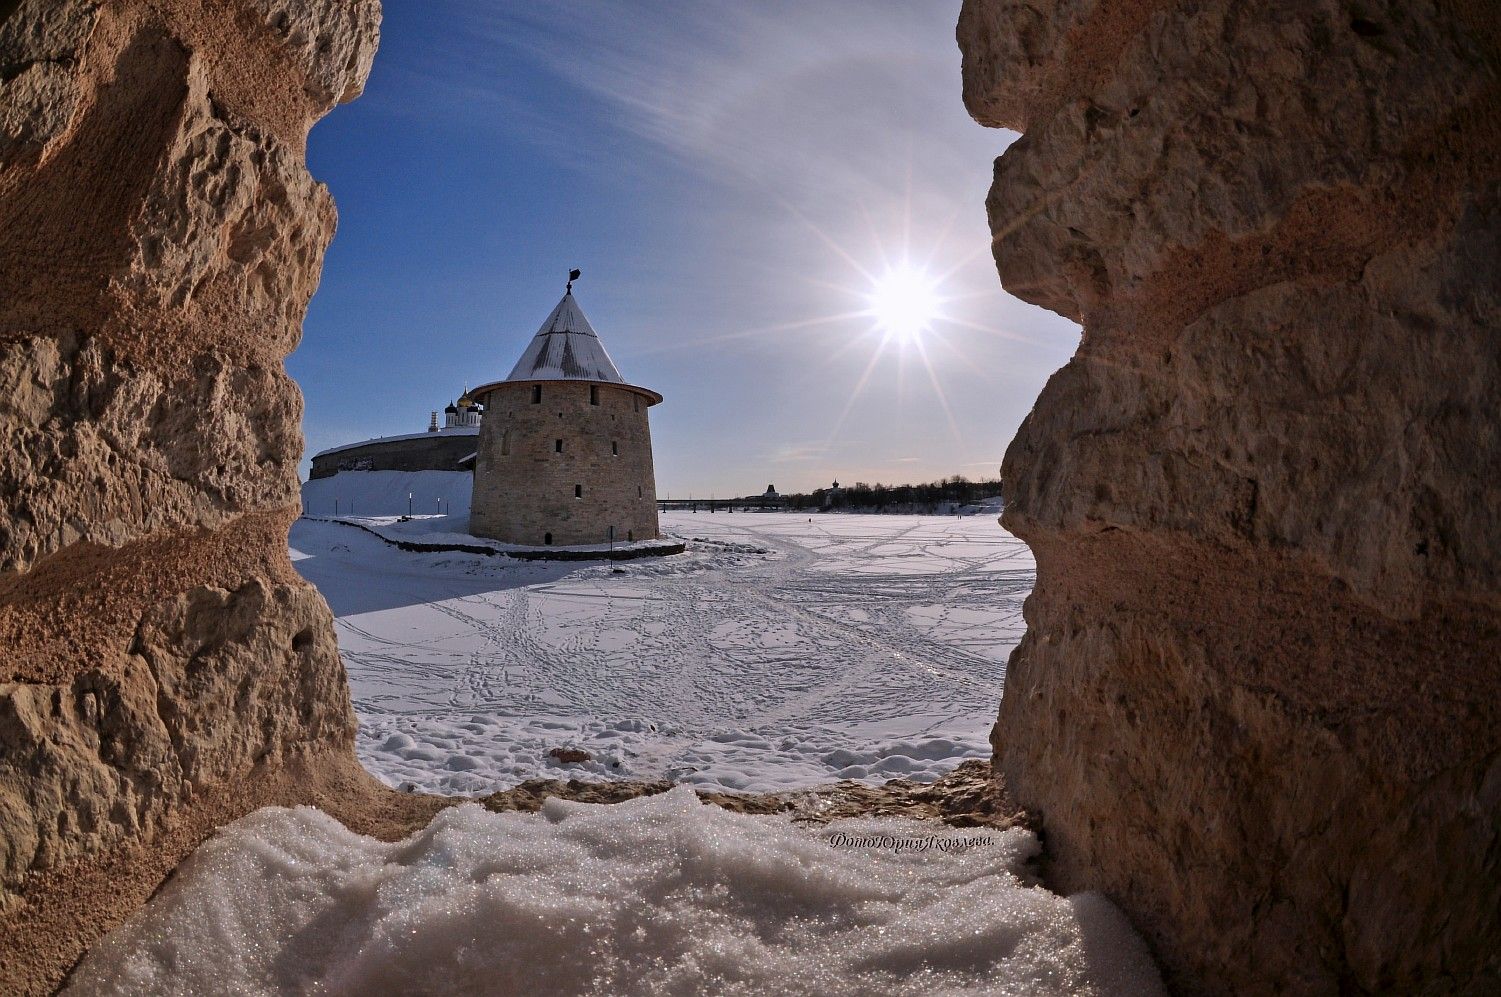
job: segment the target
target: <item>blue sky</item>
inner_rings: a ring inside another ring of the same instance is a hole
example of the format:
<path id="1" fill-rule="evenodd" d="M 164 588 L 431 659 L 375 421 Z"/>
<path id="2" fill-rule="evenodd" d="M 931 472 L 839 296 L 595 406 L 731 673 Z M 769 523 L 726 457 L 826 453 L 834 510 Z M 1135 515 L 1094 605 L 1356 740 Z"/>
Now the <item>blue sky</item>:
<path id="1" fill-rule="evenodd" d="M 952 474 L 995 475 L 1004 449 L 1047 378 L 1075 349 L 1077 327 L 1002 293 L 991 260 L 983 205 L 994 159 L 1015 136 L 975 125 L 963 111 L 954 28 L 959 2 L 867 0 L 517 3 L 467 0 L 386 0 L 380 51 L 365 95 L 318 124 L 309 139 L 309 169 L 332 189 L 341 218 L 299 346 L 287 365 L 305 392 L 307 453 L 358 439 L 417 431 L 466 385 L 503 377 L 560 296 L 569 267 L 584 269 L 574 292 L 627 380 L 659 390 L 667 399 L 651 413 L 660 496 L 807 490 L 832 481 L 913 482 Z M 915 341 L 894 341 L 870 314 L 872 289 L 904 262 L 933 280 L 941 313 Z"/>

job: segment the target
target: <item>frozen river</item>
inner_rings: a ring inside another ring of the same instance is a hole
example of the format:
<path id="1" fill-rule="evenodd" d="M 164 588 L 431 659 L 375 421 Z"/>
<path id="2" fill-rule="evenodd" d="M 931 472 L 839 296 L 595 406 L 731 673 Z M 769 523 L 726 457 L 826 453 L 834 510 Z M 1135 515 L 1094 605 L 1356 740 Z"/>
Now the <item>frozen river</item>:
<path id="1" fill-rule="evenodd" d="M 295 564 L 331 604 L 360 722 L 359 752 L 364 764 L 389 783 L 444 793 L 483 793 L 538 776 L 670 778 L 703 787 L 763 791 L 807 786 L 841 779 L 932 778 L 964 758 L 988 756 L 987 735 L 1000 699 L 1006 658 L 1022 633 L 1021 604 L 1033 584 L 1033 561 L 1026 546 L 997 527 L 994 517 L 673 513 L 663 517 L 663 532 L 691 540 L 686 555 L 609 564 L 529 563 L 478 555 L 405 553 L 349 526 L 301 519 L 290 535 Z M 582 748 L 593 760 L 563 768 L 547 754 L 554 748 Z"/>

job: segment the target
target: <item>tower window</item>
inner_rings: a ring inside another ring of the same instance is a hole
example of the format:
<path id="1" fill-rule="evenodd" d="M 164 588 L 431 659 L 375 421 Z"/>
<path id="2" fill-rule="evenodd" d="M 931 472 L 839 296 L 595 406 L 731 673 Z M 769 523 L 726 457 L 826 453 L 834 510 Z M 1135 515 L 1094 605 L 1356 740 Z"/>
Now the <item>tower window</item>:
<path id="1" fill-rule="evenodd" d="M 633 531 L 628 530 L 627 534 L 627 538 L 628 542 L 633 541 Z"/>
<path id="2" fill-rule="evenodd" d="M 639 413 L 640 409 L 640 396 L 633 396 L 633 410 Z"/>
<path id="3" fill-rule="evenodd" d="M 582 498 L 582 484 L 576 484 L 574 491 L 575 498 Z"/>
<path id="4" fill-rule="evenodd" d="M 502 434 L 501 447 L 501 452 L 502 456 L 506 456 L 510 454 L 511 450 L 511 431 L 507 430 Z"/>
<path id="5" fill-rule="evenodd" d="M 595 406 L 599 405 L 599 397 L 598 386 L 592 385 L 590 387 L 590 404 Z"/>
<path id="6" fill-rule="evenodd" d="M 617 456 L 619 455 L 619 450 L 618 441 L 612 441 L 611 445 L 612 447 L 612 455 Z"/>
<path id="7" fill-rule="evenodd" d="M 539 384 L 532 386 L 532 391 L 531 404 L 540 404 L 542 400 L 542 386 Z"/>
<path id="8" fill-rule="evenodd" d="M 546 532 L 544 535 L 544 545 L 551 545 L 553 542 L 553 536 L 551 532 Z"/>
<path id="9" fill-rule="evenodd" d="M 642 485 L 638 485 L 638 498 L 644 497 Z"/>
<path id="10" fill-rule="evenodd" d="M 556 453 L 563 453 L 563 439 L 556 439 L 554 449 Z"/>

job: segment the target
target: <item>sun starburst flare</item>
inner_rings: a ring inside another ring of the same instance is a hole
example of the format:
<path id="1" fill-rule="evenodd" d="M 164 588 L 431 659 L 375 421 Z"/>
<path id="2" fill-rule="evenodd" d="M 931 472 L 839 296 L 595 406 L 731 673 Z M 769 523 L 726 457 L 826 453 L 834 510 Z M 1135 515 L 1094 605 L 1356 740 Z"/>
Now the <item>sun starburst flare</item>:
<path id="1" fill-rule="evenodd" d="M 854 306 L 848 310 L 835 308 L 813 317 L 740 328 L 714 335 L 677 338 L 645 352 L 677 352 L 731 341 L 770 342 L 794 335 L 806 344 L 805 334 L 822 328 L 843 329 L 840 340 L 818 339 L 825 363 L 832 364 L 852 354 L 865 353 L 858 375 L 839 393 L 844 394 L 842 410 L 829 426 L 828 444 L 839 438 L 851 414 L 872 383 L 890 363 L 895 365 L 895 400 L 899 405 L 906 392 L 908 375 L 915 368 L 941 409 L 953 440 L 963 441 L 940 371 L 973 364 L 965 354 L 966 332 L 1019 341 L 1026 338 L 1008 329 L 981 324 L 966 317 L 971 302 L 996 295 L 997 289 L 978 290 L 954 279 L 992 246 L 983 241 L 958 255 L 949 249 L 958 212 L 936 227 L 937 238 L 921 240 L 928 250 L 914 252 L 910 190 L 904 203 L 900 231 L 895 241 L 881 238 L 883 228 L 862 203 L 858 207 L 872 244 L 862 251 L 835 236 L 785 198 L 773 195 L 776 202 L 828 251 L 830 259 L 844 265 L 851 272 L 841 276 L 804 270 L 782 275 L 815 290 L 826 300 L 844 299 Z"/>
<path id="2" fill-rule="evenodd" d="M 870 312 L 881 332 L 889 339 L 900 345 L 915 344 L 941 317 L 942 300 L 936 284 L 923 269 L 904 263 L 891 268 L 876 281 L 869 294 Z"/>

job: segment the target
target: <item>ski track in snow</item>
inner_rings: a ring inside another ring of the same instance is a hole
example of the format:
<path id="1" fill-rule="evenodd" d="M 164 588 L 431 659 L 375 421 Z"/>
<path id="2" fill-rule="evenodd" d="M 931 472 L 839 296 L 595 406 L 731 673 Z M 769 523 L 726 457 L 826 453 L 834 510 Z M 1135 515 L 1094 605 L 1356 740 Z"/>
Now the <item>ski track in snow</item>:
<path id="1" fill-rule="evenodd" d="M 992 515 L 953 517 L 916 516 L 667 513 L 662 532 L 691 540 L 685 555 L 627 562 L 524 562 L 466 554 L 401 552 L 358 530 L 331 522 L 297 521 L 291 539 L 295 566 L 329 598 L 360 724 L 358 750 L 365 765 L 389 784 L 442 793 L 485 794 L 533 777 L 669 778 L 706 788 L 769 792 L 850 778 L 875 782 L 898 776 L 931 780 L 964 758 L 986 756 L 1008 656 L 1024 629 L 1020 608 L 1033 583 L 1033 559 L 1024 544 L 998 528 Z M 546 753 L 554 747 L 583 747 L 594 759 L 581 765 L 559 766 Z"/>

